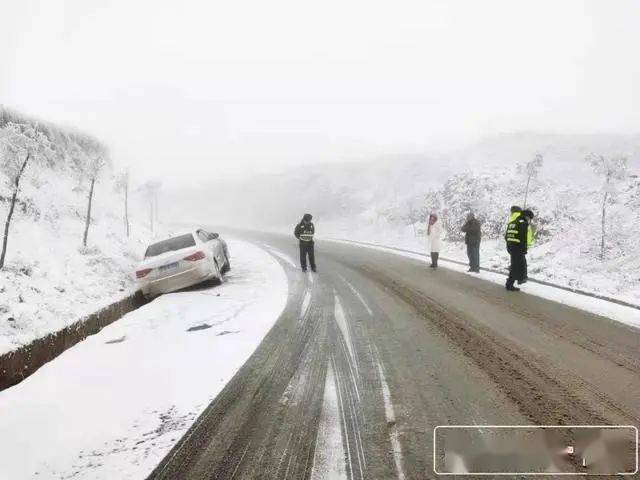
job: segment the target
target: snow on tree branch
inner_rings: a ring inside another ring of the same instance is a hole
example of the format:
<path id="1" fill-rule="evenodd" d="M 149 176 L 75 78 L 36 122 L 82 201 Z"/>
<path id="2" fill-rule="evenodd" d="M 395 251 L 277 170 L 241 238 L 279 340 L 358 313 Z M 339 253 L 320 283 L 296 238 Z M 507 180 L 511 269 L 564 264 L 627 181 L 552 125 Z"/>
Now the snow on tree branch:
<path id="1" fill-rule="evenodd" d="M 607 208 L 608 204 L 614 202 L 617 191 L 616 184 L 626 178 L 627 172 L 627 158 L 624 156 L 614 156 L 606 157 L 603 155 L 591 153 L 585 157 L 586 161 L 590 164 L 596 174 L 603 178 L 602 193 L 603 193 L 601 209 L 601 228 L 600 251 L 600 259 L 604 260 L 606 252 L 607 216 Z"/>
<path id="2" fill-rule="evenodd" d="M 542 154 L 536 153 L 533 159 L 527 162 L 524 162 L 517 165 L 517 172 L 522 175 L 523 175 L 526 180 L 525 190 L 523 203 L 523 207 L 527 207 L 527 203 L 530 186 L 531 181 L 537 179 L 543 164 L 544 159 Z"/>
<path id="3" fill-rule="evenodd" d="M 33 125 L 23 124 L 9 123 L 4 127 L 0 129 L 0 170 L 6 177 L 7 182 L 11 188 L 17 188 L 20 179 L 29 162 L 36 163 L 52 155 L 53 151 L 48 137 L 38 130 Z"/>

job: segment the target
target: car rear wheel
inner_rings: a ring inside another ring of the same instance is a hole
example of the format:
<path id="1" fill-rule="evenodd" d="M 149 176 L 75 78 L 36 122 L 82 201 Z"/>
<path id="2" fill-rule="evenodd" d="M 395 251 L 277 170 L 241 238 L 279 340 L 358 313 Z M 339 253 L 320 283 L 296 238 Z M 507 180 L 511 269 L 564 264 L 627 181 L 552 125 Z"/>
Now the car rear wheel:
<path id="1" fill-rule="evenodd" d="M 223 266 L 221 270 L 222 273 L 224 274 L 228 273 L 231 269 L 230 262 L 228 258 L 225 254 L 225 261 Z"/>

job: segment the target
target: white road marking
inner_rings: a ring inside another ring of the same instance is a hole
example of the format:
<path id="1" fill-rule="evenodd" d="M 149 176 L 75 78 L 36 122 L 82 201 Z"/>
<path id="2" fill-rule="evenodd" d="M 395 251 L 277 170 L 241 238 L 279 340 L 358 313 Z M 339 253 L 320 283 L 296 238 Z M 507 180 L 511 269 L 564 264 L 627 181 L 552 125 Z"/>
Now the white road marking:
<path id="1" fill-rule="evenodd" d="M 391 398 L 390 390 L 387 382 L 377 348 L 376 346 L 376 353 L 374 357 L 382 387 L 383 398 L 384 400 L 386 421 L 389 427 L 389 436 L 392 448 L 397 474 L 398 480 L 405 480 L 402 462 L 402 451 L 398 436 L 396 421 L 395 412 Z"/>
<path id="2" fill-rule="evenodd" d="M 311 291 L 307 290 L 304 297 L 301 307 L 300 314 L 300 318 L 304 317 L 306 314 L 309 308 L 311 299 Z"/>
<path id="3" fill-rule="evenodd" d="M 371 309 L 358 290 L 347 280 L 341 275 L 339 275 L 340 277 L 346 284 L 353 293 L 358 299 L 364 307 L 370 316 L 373 316 L 373 313 Z"/>
<path id="4" fill-rule="evenodd" d="M 268 244 L 264 243 L 261 244 L 268 250 L 268 252 L 279 258 L 289 265 L 290 266 L 295 269 L 299 268 L 298 267 L 294 261 L 286 254 L 274 248 Z"/>
<path id="5" fill-rule="evenodd" d="M 355 354 L 349 328 L 344 310 L 338 296 L 334 292 L 334 302 L 335 306 L 334 311 L 335 318 L 347 346 L 349 356 L 355 369 L 355 373 L 359 378 L 359 372 Z"/>
<path id="6" fill-rule="evenodd" d="M 314 278 L 312 272 L 309 271 L 307 275 L 310 283 L 314 283 Z"/>
<path id="7" fill-rule="evenodd" d="M 343 433 L 340 421 L 340 411 L 333 366 L 329 360 L 326 374 L 323 403 L 318 430 L 310 480 L 340 480 L 348 478 L 342 437 Z"/>

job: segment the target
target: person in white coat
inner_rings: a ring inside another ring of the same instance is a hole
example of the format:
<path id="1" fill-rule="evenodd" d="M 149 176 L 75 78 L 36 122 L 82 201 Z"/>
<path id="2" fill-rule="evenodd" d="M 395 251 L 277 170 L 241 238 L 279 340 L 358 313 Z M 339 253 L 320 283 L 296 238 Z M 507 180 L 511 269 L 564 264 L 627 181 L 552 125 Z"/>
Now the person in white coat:
<path id="1" fill-rule="evenodd" d="M 441 246 L 441 237 L 442 231 L 441 224 L 436 213 L 429 214 L 427 229 L 427 247 L 430 252 L 431 258 L 431 268 L 438 268 L 438 259 Z"/>

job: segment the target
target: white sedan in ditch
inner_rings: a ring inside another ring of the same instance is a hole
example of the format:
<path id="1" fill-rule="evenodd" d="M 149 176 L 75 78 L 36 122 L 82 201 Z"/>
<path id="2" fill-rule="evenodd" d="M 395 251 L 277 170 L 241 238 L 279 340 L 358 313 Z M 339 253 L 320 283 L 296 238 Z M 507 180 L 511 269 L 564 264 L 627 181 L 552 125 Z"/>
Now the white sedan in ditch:
<path id="1" fill-rule="evenodd" d="M 200 228 L 150 245 L 145 252 L 144 260 L 140 263 L 136 271 L 138 285 L 143 294 L 148 298 L 189 287 L 210 279 L 222 282 L 223 274 L 230 270 L 229 254 L 226 242 L 216 233 L 210 233 Z"/>

